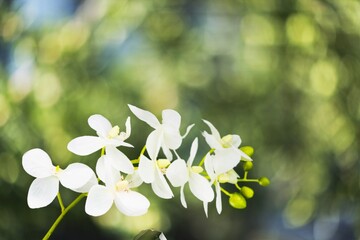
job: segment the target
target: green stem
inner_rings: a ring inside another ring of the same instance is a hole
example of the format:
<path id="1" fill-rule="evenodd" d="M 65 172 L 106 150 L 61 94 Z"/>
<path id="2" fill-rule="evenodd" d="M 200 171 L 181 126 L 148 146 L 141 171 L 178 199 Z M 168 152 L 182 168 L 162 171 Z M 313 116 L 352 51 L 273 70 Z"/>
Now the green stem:
<path id="1" fill-rule="evenodd" d="M 82 193 L 67 207 L 63 210 L 59 216 L 55 221 L 51 227 L 43 238 L 42 240 L 48 240 L 56 228 L 63 218 L 67 213 L 70 210 L 80 202 L 80 200 L 86 196 L 87 196 L 87 193 Z"/>
<path id="2" fill-rule="evenodd" d="M 57 196 L 59 203 L 59 204 L 61 208 L 61 212 L 63 212 L 65 209 L 61 196 L 60 192 L 58 192 Z"/>
<path id="3" fill-rule="evenodd" d="M 245 179 L 239 179 L 236 181 L 241 182 L 259 182 L 259 180 L 257 179 L 247 179 L 243 178 Z"/>
<path id="4" fill-rule="evenodd" d="M 221 191 L 225 193 L 227 196 L 231 196 L 231 193 L 230 193 L 226 190 L 224 188 L 220 187 Z"/>

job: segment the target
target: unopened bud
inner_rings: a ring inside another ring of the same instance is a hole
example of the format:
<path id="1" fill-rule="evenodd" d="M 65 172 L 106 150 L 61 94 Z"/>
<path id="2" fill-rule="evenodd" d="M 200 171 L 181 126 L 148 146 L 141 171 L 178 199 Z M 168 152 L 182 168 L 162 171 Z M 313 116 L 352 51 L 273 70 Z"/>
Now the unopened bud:
<path id="1" fill-rule="evenodd" d="M 244 171 L 248 171 L 252 169 L 253 167 L 253 163 L 250 161 L 246 161 L 243 165 L 243 167 Z"/>
<path id="2" fill-rule="evenodd" d="M 254 148 L 250 146 L 244 146 L 239 149 L 244 152 L 244 153 L 250 157 L 254 154 Z"/>
<path id="3" fill-rule="evenodd" d="M 247 204 L 246 205 L 246 200 L 241 194 L 236 192 L 236 193 L 231 194 L 231 196 L 229 198 L 229 204 L 234 208 L 238 209 L 242 209 L 246 208 Z"/>
<path id="4" fill-rule="evenodd" d="M 250 188 L 246 186 L 242 186 L 244 187 L 241 187 L 241 193 L 247 198 L 252 198 L 254 195 L 254 191 Z"/>
<path id="5" fill-rule="evenodd" d="M 265 186 L 264 187 L 269 185 L 270 184 L 270 180 L 266 177 L 262 177 L 259 179 L 259 183 L 261 186 Z"/>

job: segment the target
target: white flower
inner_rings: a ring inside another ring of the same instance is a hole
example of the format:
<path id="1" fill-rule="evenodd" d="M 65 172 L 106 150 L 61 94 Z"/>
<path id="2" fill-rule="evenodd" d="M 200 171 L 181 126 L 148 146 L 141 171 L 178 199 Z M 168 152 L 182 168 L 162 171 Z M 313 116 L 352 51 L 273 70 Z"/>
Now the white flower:
<path id="1" fill-rule="evenodd" d="M 109 121 L 101 115 L 97 114 L 89 117 L 88 122 L 89 126 L 96 131 L 98 136 L 84 136 L 78 137 L 69 142 L 68 146 L 68 150 L 76 154 L 81 156 L 85 156 L 90 154 L 104 147 L 105 147 L 106 154 L 110 160 L 110 164 L 116 169 L 122 172 L 130 174 L 134 172 L 134 168 L 131 162 L 127 156 L 116 148 L 120 146 L 133 147 L 131 144 L 124 142 L 130 136 L 131 130 L 130 121 L 130 117 L 128 117 L 125 124 L 126 128 L 126 132 L 120 132 L 120 129 L 117 125 L 113 127 Z"/>
<path id="2" fill-rule="evenodd" d="M 222 209 L 221 192 L 220 183 L 231 182 L 229 183 L 236 181 L 233 179 L 239 177 L 233 169 L 239 162 L 233 156 L 233 152 L 229 151 L 225 149 L 219 149 L 215 150 L 215 154 L 207 154 L 204 163 L 206 171 L 212 182 L 215 186 L 216 198 L 216 208 L 219 214 L 221 213 Z M 204 209 L 207 215 L 207 202 L 204 202 Z"/>
<path id="3" fill-rule="evenodd" d="M 172 198 L 173 194 L 171 189 L 164 176 L 166 172 L 166 167 L 170 164 L 170 160 L 164 159 L 155 160 L 155 159 L 150 160 L 146 156 L 142 155 L 141 154 L 138 168 L 138 172 L 141 179 L 146 183 L 151 183 L 152 188 L 155 194 L 160 197 L 166 199 Z"/>
<path id="4" fill-rule="evenodd" d="M 150 203 L 146 197 L 139 193 L 131 190 L 131 189 L 140 185 L 142 182 L 134 179 L 138 178 L 130 175 L 126 178 L 124 180 L 118 171 L 106 164 L 107 158 L 101 157 L 97 163 L 96 170 L 99 177 L 105 184 L 105 186 L 101 185 L 96 185 L 91 188 L 88 194 L 85 206 L 85 212 L 92 216 L 100 216 L 106 213 L 110 209 L 114 202 L 119 211 L 128 216 L 139 216 L 145 214 L 148 210 Z"/>
<path id="5" fill-rule="evenodd" d="M 249 161 L 252 161 L 252 159 L 242 151 L 239 148 L 241 143 L 241 139 L 239 135 L 232 135 L 230 134 L 225 136 L 221 138 L 221 137 L 218 131 L 209 121 L 205 120 L 203 120 L 209 127 L 211 131 L 211 135 L 205 131 L 203 133 L 203 137 L 204 135 L 206 141 L 211 148 L 214 149 L 227 149 L 234 152 L 236 158 L 240 160 L 241 159 Z"/>
<path id="6" fill-rule="evenodd" d="M 171 163 L 169 167 L 167 168 L 166 175 L 171 183 L 175 187 L 181 187 L 180 193 L 180 197 L 182 205 L 186 208 L 187 206 L 185 199 L 184 192 L 184 186 L 188 181 L 191 192 L 200 200 L 204 202 L 211 202 L 214 198 L 214 193 L 208 180 L 203 176 L 199 174 L 203 171 L 202 167 L 198 166 L 192 166 L 193 161 L 195 157 L 198 147 L 198 139 L 196 138 L 193 142 L 191 146 L 190 155 L 187 163 L 182 159 L 178 159 Z"/>
<path id="7" fill-rule="evenodd" d="M 23 155 L 22 164 L 25 171 L 30 175 L 36 178 L 30 186 L 27 199 L 28 204 L 30 208 L 40 208 L 49 205 L 55 198 L 59 190 L 59 182 L 65 187 L 80 193 L 88 192 L 92 185 L 98 184 L 95 174 L 90 167 L 80 163 L 75 163 L 71 164 L 64 170 L 57 166 L 53 166 L 49 155 L 41 149 L 36 148 L 28 151 Z"/>
<path id="8" fill-rule="evenodd" d="M 167 109 L 162 111 L 162 125 L 158 120 L 151 112 L 143 110 L 137 107 L 130 105 L 128 105 L 130 109 L 136 117 L 145 122 L 149 125 L 155 129 L 149 135 L 146 141 L 146 147 L 148 152 L 151 159 L 156 159 L 161 147 L 167 159 L 172 160 L 172 154 L 170 150 L 175 150 L 181 146 L 182 140 L 188 133 L 193 126 L 194 125 L 189 126 L 184 136 L 181 136 L 179 130 L 181 122 L 181 117 L 179 113 L 171 109 Z"/>

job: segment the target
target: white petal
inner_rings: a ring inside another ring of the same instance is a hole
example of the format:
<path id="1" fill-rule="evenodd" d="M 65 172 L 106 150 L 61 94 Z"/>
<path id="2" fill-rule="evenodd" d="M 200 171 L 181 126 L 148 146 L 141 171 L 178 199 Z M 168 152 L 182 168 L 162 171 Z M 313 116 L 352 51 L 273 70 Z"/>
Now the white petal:
<path id="1" fill-rule="evenodd" d="M 91 168 L 84 164 L 80 163 L 75 163 L 71 164 L 59 174 L 59 178 L 60 182 L 63 186 L 72 190 L 76 192 L 88 192 L 92 186 L 97 184 L 97 182 L 95 174 Z"/>
<path id="2" fill-rule="evenodd" d="M 167 239 L 163 233 L 162 232 L 159 236 L 159 240 L 167 240 Z"/>
<path id="3" fill-rule="evenodd" d="M 173 128 L 165 127 L 164 125 L 164 134 L 163 141 L 166 146 L 171 149 L 175 149 L 174 150 L 180 147 L 183 139 L 178 130 Z"/>
<path id="4" fill-rule="evenodd" d="M 130 117 L 128 117 L 125 124 L 126 130 L 124 138 L 127 139 L 131 134 L 131 128 Z"/>
<path id="5" fill-rule="evenodd" d="M 68 143 L 67 147 L 69 151 L 80 156 L 85 156 L 95 152 L 105 146 L 105 143 L 103 139 L 99 137 L 91 136 L 82 136 L 76 138 L 72 140 Z"/>
<path id="6" fill-rule="evenodd" d="M 187 204 L 185 199 L 184 188 L 185 185 L 182 185 L 180 189 L 180 196 L 181 204 L 182 204 L 184 208 L 187 208 Z"/>
<path id="7" fill-rule="evenodd" d="M 26 152 L 23 156 L 22 161 L 22 165 L 25 171 L 31 176 L 41 178 L 51 176 L 53 173 L 54 166 L 53 166 L 50 158 L 48 154 L 44 151 L 40 149 L 36 148 L 37 149 L 32 149 Z"/>
<path id="8" fill-rule="evenodd" d="M 198 138 L 195 138 L 193 142 L 192 143 L 191 147 L 190 154 L 187 164 L 187 166 L 192 166 L 193 162 L 194 159 L 197 152 L 198 146 Z"/>
<path id="9" fill-rule="evenodd" d="M 157 163 L 148 159 L 146 156 L 142 155 L 141 155 L 138 168 L 138 172 L 140 177 L 144 182 L 149 183 L 153 182 L 154 180 L 155 166 L 153 165 Z"/>
<path id="10" fill-rule="evenodd" d="M 134 191 L 123 191 L 116 193 L 115 203 L 117 208 L 123 213 L 128 216 L 138 216 L 143 215 L 147 212 L 150 205 L 149 201 L 146 197 L 139 193 Z"/>
<path id="11" fill-rule="evenodd" d="M 211 187 L 211 185 L 207 179 L 199 174 L 193 173 L 190 176 L 189 182 L 189 186 L 191 191 L 194 195 L 196 197 L 200 200 L 204 202 L 211 202 L 214 198 L 214 193 Z"/>
<path id="12" fill-rule="evenodd" d="M 204 130 L 203 135 L 207 143 L 210 147 L 210 148 L 215 149 L 219 149 L 223 148 L 221 144 L 218 139 L 214 136 L 210 134 L 205 131 Z"/>
<path id="13" fill-rule="evenodd" d="M 130 109 L 136 117 L 145 122 L 155 129 L 159 127 L 160 123 L 156 117 L 155 116 L 155 115 L 148 111 L 146 111 L 132 105 L 128 104 L 128 105 Z"/>
<path id="14" fill-rule="evenodd" d="M 232 141 L 231 145 L 236 148 L 240 148 L 239 147 L 241 144 L 241 139 L 239 135 L 232 135 Z"/>
<path id="15" fill-rule="evenodd" d="M 181 121 L 181 117 L 179 113 L 174 110 L 168 109 L 162 111 L 162 123 L 165 125 L 169 125 L 173 127 L 173 128 L 178 130 L 180 127 Z"/>
<path id="16" fill-rule="evenodd" d="M 158 168 L 155 172 L 155 178 L 151 185 L 153 190 L 156 195 L 160 197 L 165 199 L 169 199 L 173 197 L 173 195 L 172 191 L 165 178 L 162 174 Z"/>
<path id="17" fill-rule="evenodd" d="M 58 178 L 54 176 L 49 176 L 51 177 L 42 178 L 38 178 L 34 180 L 30 186 L 28 194 L 27 200 L 29 207 L 33 209 L 35 208 L 39 208 L 44 207 L 50 204 L 55 198 L 59 190 L 59 182 Z"/>
<path id="18" fill-rule="evenodd" d="M 247 161 L 252 161 L 251 157 L 250 157 L 242 151 L 240 149 L 239 152 L 240 150 L 241 159 Z"/>
<path id="19" fill-rule="evenodd" d="M 112 126 L 108 119 L 99 114 L 94 114 L 96 115 L 93 115 L 88 118 L 88 122 L 89 126 L 97 132 L 98 136 L 100 136 L 106 138 L 109 132 L 112 128 Z"/>
<path id="20" fill-rule="evenodd" d="M 216 140 L 216 141 L 220 142 L 221 138 L 221 137 L 217 129 L 208 121 L 203 119 L 203 120 L 209 127 L 211 131 L 211 135 L 213 135 Z"/>
<path id="21" fill-rule="evenodd" d="M 206 172 L 212 181 L 213 180 L 214 180 L 216 176 L 214 170 L 214 155 L 210 155 L 209 152 L 205 157 L 204 165 L 205 167 Z"/>
<path id="22" fill-rule="evenodd" d="M 224 173 L 234 168 L 240 161 L 240 156 L 239 152 L 235 149 L 229 148 L 225 148 L 227 149 L 219 149 L 215 151 L 215 154 L 213 162 L 214 170 L 217 175 Z"/>
<path id="23" fill-rule="evenodd" d="M 221 214 L 222 210 L 222 198 L 221 193 L 220 184 L 216 182 L 215 186 L 216 194 L 216 207 L 218 214 Z"/>
<path id="24" fill-rule="evenodd" d="M 146 148 L 149 155 L 151 159 L 155 160 L 157 158 L 162 142 L 163 134 L 162 129 L 159 129 L 152 131 L 147 138 L 146 143 Z"/>
<path id="25" fill-rule="evenodd" d="M 143 182 L 143 181 L 140 177 L 138 171 L 136 171 L 132 174 L 130 174 L 126 176 L 125 181 L 126 179 L 129 183 L 129 188 L 135 188 L 140 186 Z"/>
<path id="26" fill-rule="evenodd" d="M 206 216 L 207 218 L 208 216 L 208 202 L 203 202 L 204 211 Z"/>
<path id="27" fill-rule="evenodd" d="M 107 185 L 105 186 L 112 187 L 118 181 L 119 181 L 121 177 L 118 170 L 114 169 L 114 167 L 112 167 L 111 161 L 105 154 L 98 159 L 96 166 L 96 172 L 101 181 L 102 181 Z"/>
<path id="28" fill-rule="evenodd" d="M 109 159 L 111 159 L 112 166 L 116 169 L 122 172 L 126 173 L 131 174 L 134 172 L 134 168 L 129 158 L 123 153 L 116 148 L 111 146 L 107 146 L 109 147 L 106 147 L 106 154 Z"/>
<path id="29" fill-rule="evenodd" d="M 163 144 L 162 147 L 163 152 L 167 160 L 172 161 L 173 157 L 173 156 L 170 150 L 167 146 Z"/>
<path id="30" fill-rule="evenodd" d="M 85 205 L 85 211 L 88 215 L 95 216 L 100 216 L 106 213 L 111 207 L 113 203 L 114 197 L 113 193 L 107 188 L 105 186 L 99 185 L 94 185 L 90 190 L 87 197 Z"/>
<path id="31" fill-rule="evenodd" d="M 184 160 L 180 159 L 173 161 L 169 166 L 166 171 L 166 175 L 170 182 L 174 187 L 179 187 L 185 184 L 188 180 L 188 171 L 187 166 Z"/>
<path id="32" fill-rule="evenodd" d="M 185 133 L 182 137 L 183 138 L 185 138 L 193 127 L 194 127 L 195 124 L 192 124 L 188 126 Z"/>

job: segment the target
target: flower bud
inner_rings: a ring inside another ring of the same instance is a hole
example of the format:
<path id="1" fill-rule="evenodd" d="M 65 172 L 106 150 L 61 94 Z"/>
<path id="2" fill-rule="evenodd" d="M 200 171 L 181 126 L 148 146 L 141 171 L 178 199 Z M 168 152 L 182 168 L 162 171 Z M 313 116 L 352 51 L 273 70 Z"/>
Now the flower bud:
<path id="1" fill-rule="evenodd" d="M 250 188 L 246 186 L 242 186 L 244 187 L 241 187 L 241 192 L 243 195 L 244 196 L 247 198 L 252 198 L 254 195 L 254 191 Z"/>
<path id="2" fill-rule="evenodd" d="M 252 169 L 253 165 L 254 164 L 250 161 L 246 161 L 243 165 L 243 167 L 244 171 L 248 171 Z"/>
<path id="3" fill-rule="evenodd" d="M 259 179 L 259 183 L 261 186 L 265 186 L 264 187 L 269 185 L 270 184 L 270 180 L 266 177 L 262 177 Z"/>
<path id="4" fill-rule="evenodd" d="M 242 209 L 246 208 L 246 200 L 241 194 L 236 192 L 236 193 L 231 194 L 231 196 L 229 198 L 229 204 L 234 208 L 238 209 Z"/>
<path id="5" fill-rule="evenodd" d="M 254 154 L 254 148 L 250 146 L 244 146 L 239 149 L 244 152 L 244 153 L 250 157 Z"/>

